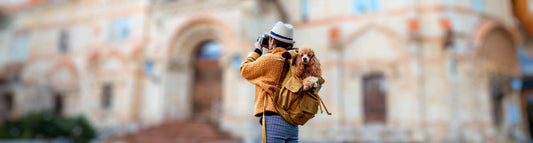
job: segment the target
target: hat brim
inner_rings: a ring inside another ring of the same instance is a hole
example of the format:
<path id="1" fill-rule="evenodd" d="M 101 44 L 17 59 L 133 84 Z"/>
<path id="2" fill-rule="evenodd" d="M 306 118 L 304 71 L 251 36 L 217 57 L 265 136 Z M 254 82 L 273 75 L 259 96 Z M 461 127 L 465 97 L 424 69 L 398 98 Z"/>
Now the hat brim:
<path id="1" fill-rule="evenodd" d="M 278 37 L 269 33 L 266 34 L 273 38 L 280 41 L 291 44 L 294 44 L 296 42 L 293 40 L 289 40 Z"/>

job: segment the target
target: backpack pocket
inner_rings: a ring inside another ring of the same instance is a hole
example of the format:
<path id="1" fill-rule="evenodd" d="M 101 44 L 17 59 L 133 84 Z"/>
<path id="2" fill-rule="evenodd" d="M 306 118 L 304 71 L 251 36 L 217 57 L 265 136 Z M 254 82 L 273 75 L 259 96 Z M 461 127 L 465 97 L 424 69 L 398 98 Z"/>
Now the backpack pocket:
<path id="1" fill-rule="evenodd" d="M 294 108 L 293 105 L 296 101 L 300 95 L 300 93 L 298 92 L 303 86 L 303 84 L 301 80 L 296 77 L 292 76 L 288 76 L 285 80 L 282 89 L 281 87 L 280 95 L 278 101 L 278 102 L 282 107 L 283 109 L 288 110 L 291 108 Z"/>
<path id="2" fill-rule="evenodd" d="M 311 93 L 307 91 L 306 91 L 302 93 L 302 95 L 301 99 L 299 103 L 299 109 L 296 111 L 300 111 L 298 113 L 293 116 L 293 118 L 294 122 L 300 125 L 304 125 L 307 121 L 314 117 L 318 110 L 319 103 L 318 99 L 314 98 L 311 96 L 310 95 Z"/>
<path id="3" fill-rule="evenodd" d="M 284 86 L 290 91 L 294 93 L 297 93 L 303 86 L 303 81 L 296 77 L 292 76 L 288 77 L 287 81 L 286 81 Z"/>
<path id="4" fill-rule="evenodd" d="M 312 113 L 313 115 L 317 113 L 318 109 L 319 103 L 318 99 L 312 97 L 308 91 L 306 94 L 305 92 L 303 99 L 302 98 L 302 103 L 300 104 L 302 112 Z"/>

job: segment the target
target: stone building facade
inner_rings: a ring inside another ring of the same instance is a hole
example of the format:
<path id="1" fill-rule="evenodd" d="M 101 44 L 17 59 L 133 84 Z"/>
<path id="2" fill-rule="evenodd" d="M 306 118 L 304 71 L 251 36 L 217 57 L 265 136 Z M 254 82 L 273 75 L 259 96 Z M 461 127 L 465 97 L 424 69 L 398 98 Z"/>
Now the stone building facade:
<path id="1" fill-rule="evenodd" d="M 159 124 L 165 121 L 184 119 L 205 120 L 217 125 L 223 130 L 246 141 L 260 141 L 261 130 L 256 118 L 252 116 L 254 87 L 240 76 L 238 69 L 243 58 L 253 50 L 253 43 L 259 34 L 267 31 L 277 20 L 295 25 L 296 47 L 306 46 L 314 49 L 321 61 L 326 82 L 321 94 L 332 116 L 319 115 L 300 129 L 301 141 L 375 141 L 498 142 L 510 140 L 523 140 L 528 133 L 525 128 L 526 123 L 520 107 L 520 87 L 513 83 L 522 76 L 516 56 L 521 38 L 513 15 L 511 2 L 494 0 L 434 0 L 430 1 L 414 0 L 337 0 L 333 1 L 307 0 L 282 1 L 278 0 L 93 0 L 51 1 L 42 0 L 23 8 L 2 12 L 5 24 L 0 33 L 1 92 L 4 99 L 3 118 L 14 119 L 31 111 L 51 109 L 64 115 L 85 115 L 102 132 L 124 132 Z"/>

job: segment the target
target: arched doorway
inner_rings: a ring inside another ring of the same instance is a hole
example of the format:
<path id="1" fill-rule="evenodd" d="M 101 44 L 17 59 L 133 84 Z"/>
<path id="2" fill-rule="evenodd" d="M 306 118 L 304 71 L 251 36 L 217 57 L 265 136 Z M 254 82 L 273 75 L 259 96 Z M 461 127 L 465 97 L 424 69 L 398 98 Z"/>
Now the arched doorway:
<path id="1" fill-rule="evenodd" d="M 58 62 L 48 71 L 47 75 L 47 80 L 49 89 L 50 101 L 50 108 L 53 113 L 57 115 L 67 115 L 71 114 L 80 113 L 83 109 L 78 105 L 82 103 L 80 95 L 78 93 L 79 89 L 78 80 L 78 71 L 73 61 L 68 60 Z"/>
<path id="2" fill-rule="evenodd" d="M 196 48 L 197 49 L 194 65 L 194 84 L 192 94 L 193 92 L 193 113 L 192 115 L 193 119 L 198 120 L 205 121 L 213 123 L 217 123 L 219 116 L 221 112 L 221 103 L 222 87 L 221 83 L 222 79 L 222 71 L 219 66 L 220 48 L 220 44 L 215 41 L 207 41 L 199 44 Z"/>
<path id="3" fill-rule="evenodd" d="M 505 106 L 504 101 L 508 96 L 511 92 L 509 85 L 510 82 L 513 77 L 518 76 L 518 60 L 512 37 L 504 28 L 496 27 L 487 33 L 485 37 L 484 42 L 479 52 L 483 65 L 484 69 L 488 74 L 488 80 L 490 97 L 491 113 L 492 123 L 497 129 L 501 128 L 503 124 L 503 120 L 505 116 L 504 108 Z"/>
<path id="4" fill-rule="evenodd" d="M 477 36 L 479 40 L 479 48 L 477 49 L 475 59 L 480 65 L 478 69 L 480 79 L 484 81 L 480 92 L 487 94 L 481 94 L 482 102 L 476 100 L 470 101 L 474 104 L 479 104 L 483 106 L 476 107 L 478 111 L 486 110 L 486 120 L 489 125 L 484 128 L 491 128 L 495 131 L 491 136 L 498 142 L 503 142 L 517 139 L 518 141 L 523 136 L 520 121 L 518 119 L 520 115 L 518 114 L 519 100 L 515 95 L 519 93 L 516 86 L 511 86 L 513 79 L 520 77 L 520 70 L 518 62 L 518 57 L 516 43 L 513 34 L 508 31 L 505 27 L 498 23 L 486 23 L 481 25 Z"/>
<path id="5" fill-rule="evenodd" d="M 164 117 L 169 118 L 181 119 L 186 118 L 192 119 L 199 117 L 197 113 L 193 113 L 199 109 L 195 110 L 195 88 L 201 86 L 195 86 L 195 84 L 200 84 L 194 75 L 200 75 L 201 73 L 196 74 L 196 72 L 203 72 L 207 70 L 197 70 L 197 62 L 206 61 L 201 59 L 198 55 L 204 45 L 211 42 L 217 43 L 220 54 L 215 63 L 217 66 L 206 66 L 215 68 L 222 67 L 219 71 L 220 76 L 225 75 L 225 62 L 220 62 L 225 59 L 224 53 L 232 53 L 228 51 L 235 46 L 236 36 L 232 29 L 222 21 L 211 16 L 205 15 L 199 15 L 189 20 L 181 25 L 174 35 L 169 44 L 167 71 L 164 82 L 165 87 L 164 92 Z M 224 88 L 223 91 L 219 91 L 223 101 L 227 101 L 224 95 Z M 205 76 L 199 76 L 198 79 L 199 80 Z M 225 79 L 220 77 L 222 82 Z M 211 90 L 211 88 L 203 89 L 206 90 Z M 225 107 L 220 104 L 220 108 Z"/>

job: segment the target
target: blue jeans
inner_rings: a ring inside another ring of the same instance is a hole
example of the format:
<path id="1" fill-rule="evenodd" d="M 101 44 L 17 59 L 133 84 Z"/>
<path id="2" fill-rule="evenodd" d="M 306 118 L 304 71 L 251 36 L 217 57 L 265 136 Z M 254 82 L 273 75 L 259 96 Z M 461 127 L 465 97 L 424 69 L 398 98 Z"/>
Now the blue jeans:
<path id="1" fill-rule="evenodd" d="M 279 115 L 265 115 L 266 121 L 265 119 L 266 129 L 267 143 L 297 143 L 298 141 L 298 132 L 299 134 L 298 126 L 295 126 L 288 123 Z"/>

